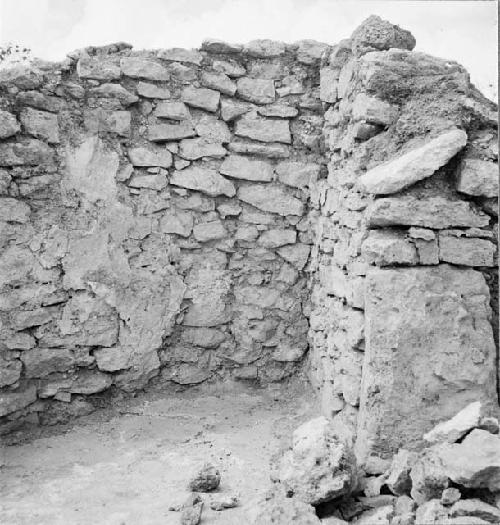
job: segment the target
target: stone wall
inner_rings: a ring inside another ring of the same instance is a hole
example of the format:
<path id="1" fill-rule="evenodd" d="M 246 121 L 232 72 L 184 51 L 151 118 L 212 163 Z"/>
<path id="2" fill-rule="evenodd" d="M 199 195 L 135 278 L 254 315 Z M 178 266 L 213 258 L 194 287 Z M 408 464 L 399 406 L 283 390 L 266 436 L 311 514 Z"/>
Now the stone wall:
<path id="1" fill-rule="evenodd" d="M 334 419 L 337 430 L 356 445 L 358 458 L 366 462 L 370 456 L 389 457 L 400 447 L 419 448 L 422 434 L 436 422 L 452 415 L 471 401 L 480 399 L 496 407 L 498 359 L 492 327 L 498 324 L 497 301 L 497 244 L 498 148 L 496 108 L 471 85 L 467 72 L 458 64 L 412 51 L 415 41 L 409 33 L 372 17 L 355 31 L 351 39 L 339 43 L 325 59 L 321 73 L 321 97 L 326 104 L 324 135 L 328 161 L 328 178 L 320 182 L 319 199 L 320 212 L 312 263 L 314 274 L 310 323 L 311 355 L 311 379 L 321 397 L 324 414 Z"/>
<path id="2" fill-rule="evenodd" d="M 126 43 L 80 50 L 58 65 L 42 63 L 0 72 L 0 210 L 2 251 L 0 255 L 0 417 L 6 429 L 26 419 L 47 423 L 91 410 L 102 392 L 142 390 L 149 383 L 188 385 L 221 381 L 277 382 L 298 373 L 305 364 L 326 415 L 333 417 L 339 433 L 354 442 L 358 433 L 359 456 L 384 455 L 421 434 L 420 426 L 451 415 L 472 398 L 495 402 L 498 360 L 492 327 L 497 310 L 496 234 L 498 185 L 495 107 L 471 85 L 466 71 L 457 64 L 411 51 L 416 43 L 410 33 L 372 16 L 349 39 L 332 46 L 309 40 L 290 45 L 263 39 L 243 46 L 205 40 L 200 50 L 133 51 Z"/>
<path id="3" fill-rule="evenodd" d="M 307 349 L 307 263 L 313 238 L 308 216 L 310 188 L 320 176 L 323 160 L 320 143 L 324 115 L 319 98 L 319 60 L 328 45 L 310 41 L 290 45 L 269 41 L 254 41 L 245 46 L 206 41 L 200 50 L 171 49 L 136 53 L 126 43 L 78 51 L 62 64 L 37 63 L 28 69 L 19 68 L 1 72 L 0 154 L 2 239 L 0 298 L 2 361 L 0 415 L 8 420 L 40 413 L 43 422 L 53 417 L 45 411 L 85 411 L 86 397 L 113 387 L 130 392 L 143 388 L 155 376 L 162 383 L 189 385 L 209 380 L 279 381 L 296 372 Z"/>

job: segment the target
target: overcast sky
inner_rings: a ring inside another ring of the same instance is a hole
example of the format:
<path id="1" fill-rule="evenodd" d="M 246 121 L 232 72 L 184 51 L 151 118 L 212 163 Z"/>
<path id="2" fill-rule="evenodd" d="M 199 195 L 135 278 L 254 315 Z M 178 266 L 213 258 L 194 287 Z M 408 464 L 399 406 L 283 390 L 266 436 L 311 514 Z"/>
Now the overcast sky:
<path id="1" fill-rule="evenodd" d="M 292 42 L 306 37 L 333 44 L 349 35 L 369 14 L 376 14 L 411 31 L 417 40 L 417 50 L 459 62 L 469 70 L 473 82 L 490 98 L 497 98 L 497 3 L 492 1 L 318 0 L 0 0 L 0 43 L 11 42 L 30 46 L 35 56 L 55 60 L 62 59 L 69 51 L 90 45 L 99 45 L 116 41 L 127 41 L 137 48 L 198 47 L 204 38 L 209 37 L 243 43 L 256 38 L 268 38 Z"/>

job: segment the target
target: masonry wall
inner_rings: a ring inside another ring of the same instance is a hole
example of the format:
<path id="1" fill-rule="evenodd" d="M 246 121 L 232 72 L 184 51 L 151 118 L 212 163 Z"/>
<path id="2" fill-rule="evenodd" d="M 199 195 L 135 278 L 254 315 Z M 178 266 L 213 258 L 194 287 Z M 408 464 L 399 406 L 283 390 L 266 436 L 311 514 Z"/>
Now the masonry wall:
<path id="1" fill-rule="evenodd" d="M 497 406 L 497 239 L 498 154 L 496 108 L 471 85 L 466 71 L 460 65 L 411 51 L 416 43 L 410 33 L 372 16 L 349 39 L 332 46 L 308 40 L 291 45 L 264 40 L 238 45 L 206 40 L 200 50 L 133 51 L 126 43 L 77 51 L 62 64 L 37 64 L 0 72 L 0 210 L 2 250 L 0 256 L 0 416 L 7 431 L 23 420 L 51 423 L 90 411 L 108 392 L 136 392 L 151 384 L 188 386 L 201 383 L 243 381 L 261 385 L 285 380 L 305 368 L 327 416 L 334 418 L 338 433 L 356 445 L 359 458 L 387 456 L 400 446 L 418 447 L 422 428 L 455 413 L 462 404 L 479 398 Z"/>
<path id="2" fill-rule="evenodd" d="M 421 435 L 439 421 L 452 416 L 457 409 L 478 398 L 497 410 L 498 357 L 494 331 L 498 325 L 497 254 L 498 137 L 496 108 L 471 85 L 466 71 L 457 64 L 411 51 L 416 42 L 407 32 L 379 26 L 375 33 L 369 23 L 333 49 L 321 69 L 323 99 L 327 104 L 324 132 L 329 177 L 320 182 L 320 214 L 311 264 L 314 276 L 310 322 L 311 356 L 311 379 L 321 399 L 324 413 L 335 420 L 337 431 L 356 445 L 358 460 L 367 465 L 372 457 L 390 457 L 399 447 L 419 448 Z"/>
<path id="3" fill-rule="evenodd" d="M 138 53 L 123 44 L 77 51 L 63 64 L 38 64 L 1 73 L 0 153 L 2 241 L 1 266 L 1 414 L 7 421 L 40 416 L 42 423 L 91 409 L 92 395 L 114 388 L 130 392 L 144 388 L 153 377 L 161 383 L 188 385 L 209 381 L 250 381 L 263 384 L 282 380 L 297 372 L 308 347 L 308 313 L 307 266 L 313 237 L 308 214 L 310 189 L 325 170 L 320 146 L 324 112 L 319 97 L 319 60 L 327 45 L 307 40 L 292 46 L 270 41 L 256 41 L 244 47 L 207 40 L 200 51 L 177 49 Z"/>

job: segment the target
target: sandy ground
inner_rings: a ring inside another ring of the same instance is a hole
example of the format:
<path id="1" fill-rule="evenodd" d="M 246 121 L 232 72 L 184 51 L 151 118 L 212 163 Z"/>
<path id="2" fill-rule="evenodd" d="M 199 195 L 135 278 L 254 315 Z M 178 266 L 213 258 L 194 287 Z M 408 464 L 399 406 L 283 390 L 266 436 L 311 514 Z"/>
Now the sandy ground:
<path id="1" fill-rule="evenodd" d="M 48 435 L 33 438 L 22 444 L 3 448 L 3 465 L 0 471 L 0 524 L 9 525 L 165 525 L 179 524 L 179 513 L 168 510 L 169 506 L 183 501 L 187 495 L 186 483 L 192 470 L 207 460 L 215 461 L 222 473 L 221 493 L 240 493 L 242 506 L 220 512 L 212 511 L 206 503 L 201 524 L 242 524 L 246 522 L 244 505 L 269 488 L 269 457 L 289 441 L 292 429 L 315 414 L 311 393 L 302 389 L 288 388 L 280 391 L 251 390 L 223 393 L 147 394 L 77 420 L 73 425 L 47 430 Z"/>

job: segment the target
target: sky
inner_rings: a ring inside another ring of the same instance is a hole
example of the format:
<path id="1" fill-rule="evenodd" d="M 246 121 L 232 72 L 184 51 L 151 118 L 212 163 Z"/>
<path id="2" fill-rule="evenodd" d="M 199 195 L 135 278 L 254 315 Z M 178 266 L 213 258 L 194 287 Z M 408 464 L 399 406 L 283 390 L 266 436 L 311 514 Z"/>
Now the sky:
<path id="1" fill-rule="evenodd" d="M 417 41 L 416 50 L 459 62 L 468 69 L 473 83 L 488 97 L 496 100 L 498 91 L 497 3 L 493 1 L 317 0 L 0 0 L 0 44 L 10 42 L 30 47 L 35 56 L 49 60 L 62 60 L 68 52 L 83 47 L 119 41 L 130 42 L 136 49 L 179 47 L 195 48 L 199 46 L 204 38 L 216 38 L 227 41 L 243 43 L 258 38 L 267 38 L 289 42 L 309 38 L 333 44 L 349 36 L 356 27 L 371 14 L 376 14 L 412 32 Z"/>

